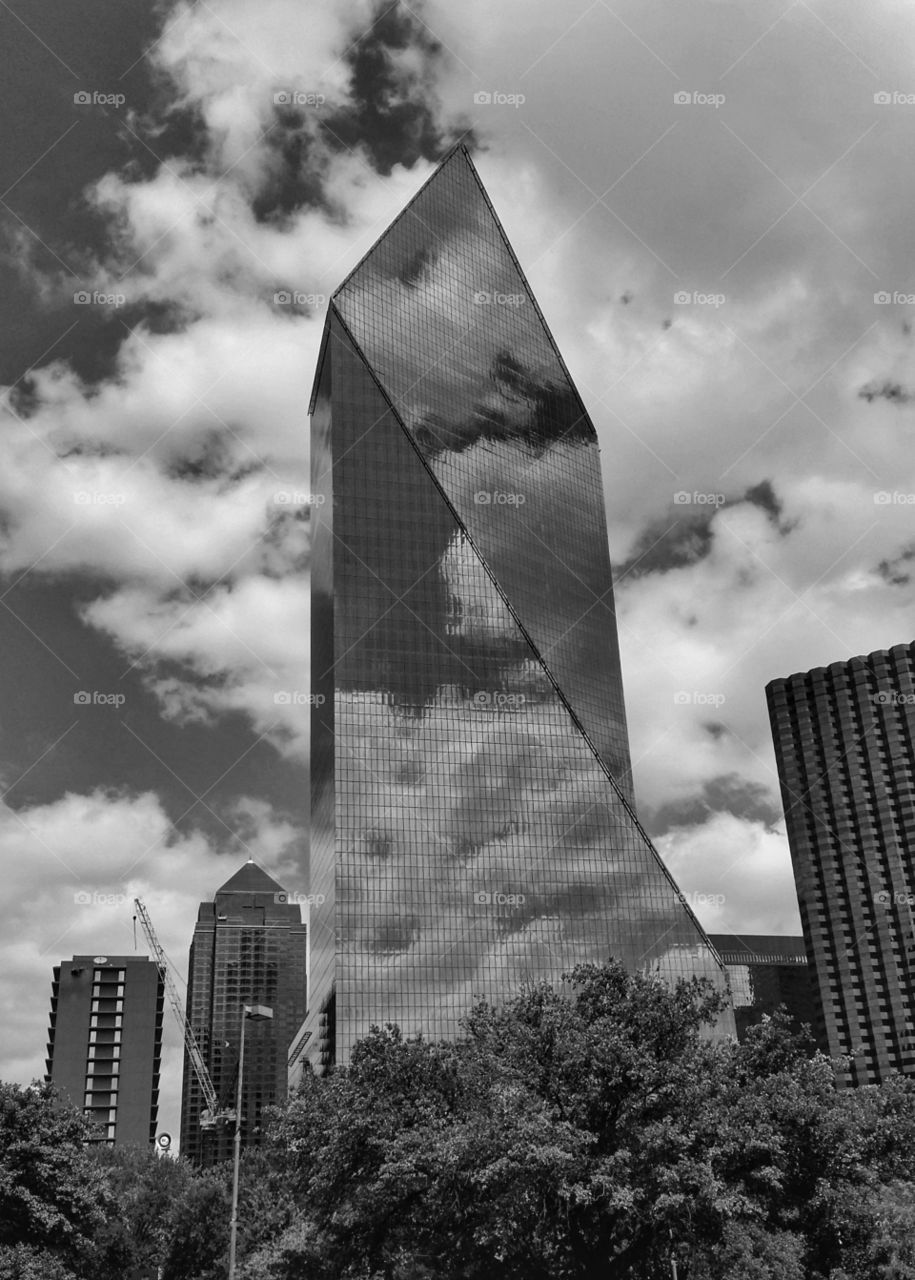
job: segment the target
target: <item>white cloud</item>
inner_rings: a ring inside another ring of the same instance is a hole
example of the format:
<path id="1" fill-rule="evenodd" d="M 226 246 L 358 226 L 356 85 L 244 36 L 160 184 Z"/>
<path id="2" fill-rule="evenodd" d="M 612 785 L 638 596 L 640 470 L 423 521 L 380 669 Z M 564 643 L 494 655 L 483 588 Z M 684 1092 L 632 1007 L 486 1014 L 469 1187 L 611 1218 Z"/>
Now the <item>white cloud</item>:
<path id="1" fill-rule="evenodd" d="M 770 830 L 759 822 L 746 820 L 724 812 L 711 815 L 705 823 L 692 827 L 674 829 L 657 840 L 657 847 L 706 932 L 771 934 L 800 934 L 800 923 L 786 838 L 782 830 Z"/>
<path id="2" fill-rule="evenodd" d="M 198 109 L 206 126 L 202 160 L 174 159 L 141 180 L 110 171 L 87 194 L 112 228 L 110 253 L 82 282 L 90 295 L 119 296 L 123 307 L 166 304 L 180 319 L 174 332 L 155 332 L 142 323 L 124 334 L 113 375 L 96 386 L 85 386 L 65 364 L 56 362 L 33 371 L 33 401 L 22 420 L 9 405 L 10 464 L 0 479 L 0 503 L 11 519 L 0 561 L 5 571 L 84 572 L 110 581 L 113 587 L 84 608 L 83 620 L 102 630 L 144 671 L 167 716 L 214 718 L 224 711 L 241 712 L 281 750 L 302 756 L 303 706 L 275 701 L 276 693 L 304 691 L 307 659 L 307 526 L 292 519 L 283 497 L 308 494 L 307 403 L 327 297 L 431 170 L 422 164 L 381 177 L 355 152 L 331 152 L 319 136 L 314 112 L 303 108 L 298 132 L 313 139 L 308 169 L 324 188 L 326 206 L 300 209 L 284 219 L 257 221 L 251 200 L 276 174 L 280 154 L 263 135 L 277 121 L 274 93 L 286 90 L 321 93 L 340 106 L 349 100 L 349 70 L 340 55 L 370 20 L 371 7 L 363 2 L 291 16 L 288 3 L 271 0 L 257 10 L 225 0 L 216 6 L 176 6 L 151 57 L 174 91 L 174 106 Z M 415 58 L 397 64 L 403 76 L 423 78 Z"/>
<path id="3" fill-rule="evenodd" d="M 906 88 L 915 45 L 915 17 L 888 3 L 864 10 L 847 0 L 818 17 L 804 7 L 634 4 L 542 8 L 472 3 L 468 8 L 430 4 L 424 20 L 455 58 L 437 66 L 444 113 L 472 112 L 475 88 L 526 93 L 524 107 L 479 109 L 475 120 L 488 145 L 477 164 L 599 430 L 614 559 L 627 559 L 650 523 L 677 516 L 676 491 L 740 493 L 768 478 L 795 528 L 781 538 L 756 507 L 728 508 L 714 518 L 708 554 L 696 564 L 625 580 L 618 593 L 624 673 L 639 798 L 652 809 L 700 795 L 708 781 L 731 773 L 776 795 L 763 691 L 769 678 L 912 638 L 913 584 L 886 587 L 874 570 L 912 538 L 909 506 L 874 503 L 875 491 L 915 492 L 911 407 L 859 400 L 858 388 L 875 377 L 915 381 L 907 303 L 874 304 L 876 291 L 910 289 L 911 168 L 898 162 L 911 136 L 911 108 L 874 107 L 874 88 Z M 330 154 L 302 115 L 329 207 L 258 222 L 251 197 L 278 175 L 279 153 L 263 135 L 280 88 L 348 95 L 341 51 L 369 18 L 370 6 L 216 0 L 171 9 L 154 59 L 177 104 L 198 109 L 207 128 L 202 161 L 174 160 L 140 181 L 109 173 L 91 196 L 115 232 L 111 260 L 97 265 L 86 285 L 176 307 L 183 328 L 160 334 L 140 326 L 123 340 L 114 377 L 89 389 L 58 363 L 33 373 L 37 402 L 25 423 L 9 420 L 0 501 L 11 517 L 1 557 L 4 569 L 59 573 L 89 568 L 111 582 L 83 615 L 144 667 L 166 715 L 207 717 L 240 710 L 283 751 L 301 752 L 301 708 L 273 701 L 277 692 L 303 690 L 307 616 L 301 526 L 276 528 L 273 489 L 307 489 L 306 405 L 321 323 L 272 300 L 277 288 L 328 295 L 430 171 L 425 163 L 378 177 L 359 154 Z M 182 954 L 197 899 L 212 888 L 217 854 L 199 836 L 171 840 L 156 798 L 71 797 L 21 815 L 39 834 L 30 837 L 9 812 L 0 824 L 9 879 L 4 1008 L 14 1077 L 40 1070 L 45 1010 L 24 1010 L 18 992 L 47 982 L 55 950 L 95 949 L 99 929 L 129 932 L 129 923 L 88 909 L 65 936 L 67 873 L 105 887 L 118 875 L 163 898 L 169 947 Z M 785 840 L 754 821 L 721 812 L 658 841 L 684 891 L 727 893 L 722 910 L 698 914 L 709 929 L 797 930 Z M 672 105 L 674 88 L 711 89 L 723 79 L 729 105 L 714 114 Z M 250 805 L 246 821 L 255 822 L 278 857 L 286 832 Z M 674 303 L 679 288 L 726 295 L 723 306 Z M 210 456 L 214 474 L 191 482 L 175 469 Z M 676 691 L 723 694 L 724 703 L 673 703 Z M 125 495 L 122 504 L 74 501 L 81 492 Z M 129 873 L 127 861 L 156 839 L 158 852 Z M 812 183 L 809 212 L 792 200 Z M 222 580 L 200 601 L 198 584 Z"/>
<path id="4" fill-rule="evenodd" d="M 225 712 L 240 712 L 248 716 L 253 728 L 285 754 L 304 760 L 307 748 L 307 695 L 310 609 L 305 575 L 282 578 L 249 576 L 230 588 L 220 587 L 199 598 L 187 595 L 165 599 L 147 590 L 126 588 L 86 606 L 82 615 L 92 626 L 110 635 L 141 669 L 153 659 L 177 665 L 183 675 L 150 673 L 146 684 L 159 697 L 164 715 L 171 719 L 211 722 Z"/>

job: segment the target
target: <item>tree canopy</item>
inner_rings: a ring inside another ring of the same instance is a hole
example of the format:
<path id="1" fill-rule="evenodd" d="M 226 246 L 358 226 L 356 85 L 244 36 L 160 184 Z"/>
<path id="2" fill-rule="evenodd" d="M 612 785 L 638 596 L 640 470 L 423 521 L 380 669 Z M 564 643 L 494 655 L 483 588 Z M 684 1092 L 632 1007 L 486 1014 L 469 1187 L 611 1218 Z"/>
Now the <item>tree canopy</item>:
<path id="1" fill-rule="evenodd" d="M 81 1116 L 71 1109 L 54 1107 L 54 1093 L 48 1085 L 36 1084 L 26 1088 L 0 1082 L 0 1276 L 48 1276 L 50 1280 L 68 1280 L 73 1273 L 90 1264 L 95 1252 L 95 1241 L 113 1204 L 104 1178 L 87 1161 L 83 1144 L 88 1130 Z"/>
<path id="2" fill-rule="evenodd" d="M 671 988 L 611 963 L 575 969 L 569 992 L 536 985 L 499 1010 L 481 1003 L 467 1021 L 464 1040 L 439 1044 L 405 1040 L 396 1027 L 377 1028 L 355 1049 L 348 1069 L 306 1081 L 275 1124 L 271 1142 L 297 1207 L 286 1231 L 250 1255 L 244 1275 L 275 1280 L 439 1276 L 461 1278 L 670 1277 L 674 1260 L 681 1280 L 842 1279 L 915 1276 L 913 1236 L 896 1231 L 915 1211 L 915 1086 L 903 1081 L 850 1092 L 837 1090 L 834 1066 L 778 1016 L 751 1030 L 743 1045 L 713 1043 L 702 1033 L 719 1009 L 719 997 L 697 980 Z"/>
<path id="3" fill-rule="evenodd" d="M 676 1266 L 678 1280 L 915 1280 L 915 1083 L 897 1076 L 878 1087 L 837 1088 L 838 1067 L 778 1015 L 749 1030 L 743 1044 L 714 1042 L 707 1034 L 721 999 L 699 980 L 671 987 L 612 963 L 577 968 L 560 989 L 533 985 L 501 1008 L 478 1004 L 456 1043 L 406 1039 L 394 1025 L 375 1029 L 354 1049 L 349 1066 L 322 1077 L 307 1075 L 298 1094 L 273 1113 L 264 1145 L 245 1152 L 240 1187 L 238 1280 L 575 1280 L 669 1280 Z M 47 1089 L 3 1086 L 0 1126 L 0 1280 L 122 1280 L 152 1260 L 167 1280 L 222 1280 L 226 1273 L 231 1166 L 202 1171 L 143 1151 L 87 1150 L 81 1117 L 55 1106 Z"/>

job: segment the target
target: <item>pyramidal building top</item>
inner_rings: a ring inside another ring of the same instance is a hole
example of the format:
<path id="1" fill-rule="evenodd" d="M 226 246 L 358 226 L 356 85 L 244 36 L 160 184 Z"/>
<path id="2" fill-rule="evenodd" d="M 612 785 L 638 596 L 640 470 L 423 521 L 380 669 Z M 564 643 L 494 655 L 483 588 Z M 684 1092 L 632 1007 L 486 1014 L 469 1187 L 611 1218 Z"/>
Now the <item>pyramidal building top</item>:
<path id="1" fill-rule="evenodd" d="M 423 185 L 332 294 L 331 301 L 341 315 L 358 325 L 361 312 L 358 302 L 386 276 L 421 294 L 423 281 L 430 282 L 437 258 L 463 253 L 473 259 L 477 234 L 488 238 L 494 230 L 498 238 L 486 262 L 487 280 L 482 280 L 479 261 L 465 262 L 465 271 L 475 286 L 489 282 L 491 289 L 472 288 L 473 305 L 520 306 L 519 287 L 523 292 L 523 301 L 530 304 L 531 314 L 522 313 L 522 324 L 529 322 L 531 336 L 550 345 L 552 359 L 561 367 L 576 399 L 578 395 L 561 355 L 477 171 L 466 144 L 458 143 L 447 153 Z M 448 309 L 439 319 L 446 319 L 453 339 L 462 327 L 466 334 L 477 327 L 478 315 Z M 313 412 L 329 333 L 325 330 L 308 411 Z M 427 226 L 430 213 L 438 223 L 432 243 L 416 244 L 416 232 Z M 578 400 L 583 431 L 593 431 L 586 410 Z M 437 365 L 440 352 L 424 366 L 429 371 Z M 428 334 L 428 349 L 435 347 L 435 330 Z M 396 363 L 389 366 L 395 372 L 401 368 Z M 449 232 L 448 242 L 439 236 Z"/>
<path id="2" fill-rule="evenodd" d="M 232 893 L 264 893 L 273 895 L 284 892 L 282 886 L 257 864 L 250 857 L 247 862 L 237 871 L 216 891 L 217 895 Z"/>

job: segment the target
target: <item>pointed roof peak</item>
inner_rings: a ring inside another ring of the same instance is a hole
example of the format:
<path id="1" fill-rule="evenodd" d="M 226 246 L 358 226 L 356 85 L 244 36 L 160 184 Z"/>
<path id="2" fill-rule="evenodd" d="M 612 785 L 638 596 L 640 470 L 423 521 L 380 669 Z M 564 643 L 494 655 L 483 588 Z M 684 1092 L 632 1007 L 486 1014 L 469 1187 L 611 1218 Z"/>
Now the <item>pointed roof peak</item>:
<path id="1" fill-rule="evenodd" d="M 446 168 L 459 156 L 463 159 L 489 202 L 467 144 L 461 139 L 453 144 L 438 161 L 433 170 L 386 228 L 363 255 L 331 295 L 332 302 L 342 293 L 353 278 L 398 224 L 409 215 L 414 206 L 419 202 L 429 187 L 433 186 Z"/>
<path id="2" fill-rule="evenodd" d="M 336 309 L 335 301 L 357 273 L 399 222 L 409 214 L 412 208 L 454 159 L 461 156 L 480 189 L 493 217 L 498 220 L 472 158 L 471 150 L 465 140 L 468 130 L 445 151 L 430 174 L 393 220 L 358 261 L 333 292 L 328 305 L 308 408 L 308 414 L 313 415 L 315 409 L 323 364 L 328 342 L 331 314 Z"/>
<path id="3" fill-rule="evenodd" d="M 232 893 L 268 893 L 273 894 L 283 892 L 282 886 L 275 880 L 254 861 L 253 857 L 249 857 L 248 861 L 233 874 L 216 892 L 217 894 Z"/>

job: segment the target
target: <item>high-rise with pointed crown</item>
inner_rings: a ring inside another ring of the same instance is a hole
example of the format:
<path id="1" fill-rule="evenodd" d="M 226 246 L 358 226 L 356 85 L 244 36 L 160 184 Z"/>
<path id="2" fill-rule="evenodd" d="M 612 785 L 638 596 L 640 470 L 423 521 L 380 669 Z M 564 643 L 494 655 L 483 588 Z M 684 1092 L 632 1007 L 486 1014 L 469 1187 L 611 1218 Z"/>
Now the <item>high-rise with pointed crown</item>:
<path id="1" fill-rule="evenodd" d="M 311 984 L 309 1013 L 289 1060 L 293 1083 L 306 1059 L 319 1068 L 346 1061 L 354 1041 L 374 1023 L 398 1022 L 406 1034 L 453 1036 L 476 997 L 503 1000 L 527 980 L 556 980 L 576 963 L 617 956 L 630 966 L 674 976 L 702 973 L 724 986 L 721 963 L 636 820 L 596 433 L 465 148 L 455 148 L 331 298 L 312 400 L 313 555 L 312 559 Z"/>
<path id="2" fill-rule="evenodd" d="M 245 1005 L 267 1005 L 274 1011 L 270 1021 L 248 1023 L 245 1035 L 242 1138 L 245 1145 L 258 1142 L 262 1108 L 283 1102 L 286 1094 L 286 1064 L 289 1045 L 302 1020 L 306 1008 L 307 938 L 300 907 L 268 873 L 250 859 L 217 890 L 212 901 L 201 903 L 190 949 L 187 1015 L 213 1083 L 221 1108 L 235 1107 L 242 1012 Z M 181 1123 L 181 1154 L 200 1166 L 231 1158 L 234 1126 L 201 1127 L 201 1115 L 208 1105 L 189 1059 L 185 1054 Z"/>

